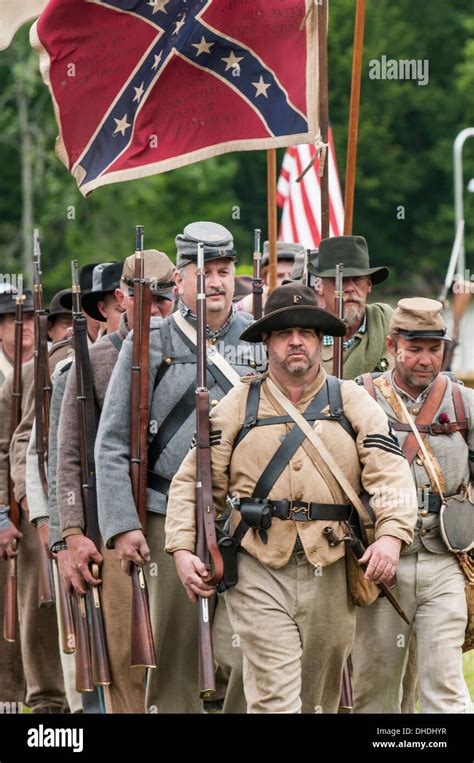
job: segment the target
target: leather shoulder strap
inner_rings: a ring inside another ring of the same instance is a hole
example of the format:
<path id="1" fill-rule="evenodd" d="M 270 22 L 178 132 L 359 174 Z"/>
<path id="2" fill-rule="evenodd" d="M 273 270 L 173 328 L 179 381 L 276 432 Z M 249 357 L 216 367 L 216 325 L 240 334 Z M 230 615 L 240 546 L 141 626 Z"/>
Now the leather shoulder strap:
<path id="1" fill-rule="evenodd" d="M 365 389 L 371 396 L 376 401 L 376 391 L 372 375 L 369 371 L 369 373 L 365 373 L 360 376 L 362 383 Z"/>
<path id="2" fill-rule="evenodd" d="M 422 407 L 415 420 L 416 425 L 422 425 L 431 424 L 436 412 L 440 406 L 446 390 L 447 384 L 447 379 L 440 373 L 436 379 Z M 419 444 L 413 432 L 410 432 L 407 437 L 402 447 L 402 450 L 409 464 L 411 465 L 419 450 Z M 421 438 L 425 439 L 428 433 L 421 433 Z"/>
<path id="3" fill-rule="evenodd" d="M 460 386 L 456 382 L 452 382 L 452 394 L 456 420 L 460 431 L 465 441 L 467 442 L 468 436 L 468 422 L 465 408 Z"/>

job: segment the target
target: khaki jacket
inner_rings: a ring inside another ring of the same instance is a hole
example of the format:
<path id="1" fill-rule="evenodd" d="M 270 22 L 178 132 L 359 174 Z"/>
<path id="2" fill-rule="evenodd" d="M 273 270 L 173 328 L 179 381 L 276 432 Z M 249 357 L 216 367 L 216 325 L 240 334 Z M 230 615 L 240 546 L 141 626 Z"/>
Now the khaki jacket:
<path id="1" fill-rule="evenodd" d="M 357 434 L 356 442 L 335 420 L 317 422 L 317 432 L 340 466 L 344 468 L 345 475 L 358 494 L 364 488 L 372 495 L 371 501 L 376 517 L 376 537 L 391 535 L 410 545 L 417 513 L 416 495 L 409 467 L 390 431 L 387 417 L 367 393 L 351 381 L 344 381 L 341 386 L 344 414 Z M 228 493 L 232 498 L 250 497 L 259 478 L 280 444 L 280 439 L 293 424 L 279 424 L 253 428 L 234 450 L 234 441 L 244 422 L 249 378 L 227 395 L 211 413 L 213 491 L 216 511 L 223 510 Z M 331 548 L 323 534 L 324 527 L 332 526 L 340 538 L 344 533 L 340 522 L 320 520 L 305 523 L 273 518 L 266 545 L 262 543 L 256 531 L 249 529 L 242 542 L 243 549 L 271 568 L 281 568 L 289 561 L 298 534 L 308 559 L 314 565 L 326 566 L 335 562 L 345 554 L 344 543 Z M 290 499 L 322 503 L 349 503 L 335 479 L 309 443 L 305 441 L 275 483 L 268 497 L 274 500 Z M 196 449 L 192 448 L 171 484 L 166 524 L 166 550 L 171 553 L 178 549 L 195 550 L 195 495 Z M 263 380 L 258 419 L 283 414 Z M 302 413 L 326 381 L 326 373 L 323 369 L 297 406 Z M 235 529 L 240 520 L 240 513 L 234 508 L 231 515 L 231 531 Z"/>

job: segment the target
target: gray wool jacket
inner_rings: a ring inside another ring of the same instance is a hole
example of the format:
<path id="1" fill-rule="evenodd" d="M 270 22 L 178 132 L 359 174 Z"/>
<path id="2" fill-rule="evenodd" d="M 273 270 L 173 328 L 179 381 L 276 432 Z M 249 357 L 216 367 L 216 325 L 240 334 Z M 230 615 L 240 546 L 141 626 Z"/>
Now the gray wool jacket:
<path id="1" fill-rule="evenodd" d="M 65 386 L 58 429 L 58 450 L 60 454 L 57 479 L 57 506 L 61 537 L 66 537 L 69 533 L 84 531 L 85 527 L 84 509 L 81 485 L 82 481 L 81 476 L 80 446 L 78 420 L 76 367 L 74 362 L 68 375 Z M 101 411 L 107 388 L 123 342 L 128 332 L 125 313 L 123 314 L 118 330 L 102 337 L 89 347 L 89 353 L 97 412 Z"/>
<path id="2" fill-rule="evenodd" d="M 67 380 L 70 369 L 73 361 L 69 359 L 64 361 L 56 370 L 53 380 L 53 387 L 50 410 L 50 421 L 48 451 L 49 456 L 48 461 L 48 481 L 49 543 L 51 549 L 58 543 L 62 541 L 62 535 L 60 527 L 57 496 L 58 443 L 58 428 L 62 403 Z"/>
<path id="3" fill-rule="evenodd" d="M 131 393 L 132 333 L 124 342 L 107 391 L 97 436 L 95 453 L 100 532 L 108 547 L 113 547 L 113 539 L 117 534 L 141 528 L 134 501 L 129 473 L 130 465 L 130 405 Z M 155 436 L 168 429 L 162 424 L 177 416 L 184 408 L 181 402 L 186 390 L 196 385 L 196 371 L 195 354 L 176 326 L 172 316 L 166 319 L 152 318 L 150 338 L 149 389 L 149 423 L 148 442 L 150 447 Z M 266 358 L 262 346 L 240 341 L 240 335 L 254 320 L 248 313 L 234 312 L 229 321 L 209 340 L 241 376 L 261 371 L 266 365 Z M 179 468 L 191 445 L 196 427 L 195 410 L 193 409 L 176 432 L 168 438 L 155 464 L 149 462 L 148 466 L 166 485 L 170 482 Z M 149 484 L 147 491 L 147 511 L 166 514 L 167 489 L 153 489 Z M 210 377 L 208 383 L 211 407 L 224 396 L 224 389 Z M 188 313 L 186 320 L 196 328 L 196 320 Z M 162 374 L 166 366 L 166 370 L 155 390 L 156 374 Z M 171 346 L 162 347 L 165 334 L 171 341 Z M 162 364 L 165 356 L 169 363 Z M 165 331 L 165 321 L 170 331 Z"/>

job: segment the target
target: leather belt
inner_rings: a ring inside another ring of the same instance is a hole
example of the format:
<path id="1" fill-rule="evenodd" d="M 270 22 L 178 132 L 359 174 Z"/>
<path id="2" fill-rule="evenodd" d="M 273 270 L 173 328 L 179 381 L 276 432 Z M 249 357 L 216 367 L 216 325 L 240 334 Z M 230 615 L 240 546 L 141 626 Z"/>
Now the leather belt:
<path id="1" fill-rule="evenodd" d="M 272 516 L 282 519 L 288 519 L 305 522 L 318 520 L 341 521 L 348 521 L 351 515 L 352 509 L 352 504 L 339 505 L 337 504 L 325 504 L 285 499 L 287 500 L 270 500 L 266 502 L 272 507 Z"/>
<path id="2" fill-rule="evenodd" d="M 426 493 L 421 499 L 421 504 L 419 501 L 418 507 L 420 511 L 427 511 L 430 513 L 439 513 L 441 506 L 441 500 L 440 495 L 436 494 Z"/>
<path id="3" fill-rule="evenodd" d="M 147 487 L 166 496 L 168 495 L 171 483 L 171 480 L 163 477 L 151 471 L 148 471 L 147 476 Z"/>

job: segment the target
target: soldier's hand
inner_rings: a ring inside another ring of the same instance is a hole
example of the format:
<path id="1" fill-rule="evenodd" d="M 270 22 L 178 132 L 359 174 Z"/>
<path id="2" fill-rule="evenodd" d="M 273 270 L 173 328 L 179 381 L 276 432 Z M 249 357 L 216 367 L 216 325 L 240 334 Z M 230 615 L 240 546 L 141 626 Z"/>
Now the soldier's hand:
<path id="1" fill-rule="evenodd" d="M 38 534 L 40 543 L 44 548 L 46 552 L 48 557 L 52 560 L 53 556 L 50 550 L 49 543 L 49 524 L 43 524 L 37 527 Z"/>
<path id="2" fill-rule="evenodd" d="M 151 560 L 150 550 L 145 539 L 143 532 L 139 529 L 118 534 L 114 539 L 115 545 L 115 549 L 120 559 L 122 570 L 130 576 L 130 564 L 132 562 L 139 566 L 142 566 Z"/>
<path id="3" fill-rule="evenodd" d="M 17 540 L 20 540 L 23 536 L 21 532 L 12 524 L 9 528 L 1 532 L 0 533 L 0 553 L 2 558 L 6 559 L 17 556 L 18 552 L 17 547 Z"/>
<path id="4" fill-rule="evenodd" d="M 97 586 L 102 582 L 100 578 L 94 578 L 90 570 L 89 566 L 92 562 L 96 562 L 99 566 L 104 560 L 93 542 L 85 536 L 80 534 L 68 535 L 66 539 L 69 553 L 69 557 L 72 568 L 78 577 L 81 585 L 85 582 L 93 586 Z M 81 590 L 80 593 L 85 593 L 85 590 Z M 75 584 L 76 591 L 78 590 Z"/>
<path id="5" fill-rule="evenodd" d="M 61 550 L 57 552 L 57 560 L 59 573 L 63 581 L 65 592 L 72 594 L 76 590 L 80 593 L 85 594 L 87 589 L 81 576 L 74 572 L 73 568 L 70 561 L 70 552 L 67 550 Z"/>
<path id="6" fill-rule="evenodd" d="M 174 552 L 173 556 L 175 561 L 177 572 L 189 598 L 196 603 L 198 596 L 209 598 L 215 591 L 214 587 L 209 586 L 205 581 L 209 576 L 207 568 L 198 557 L 188 550 L 181 549 Z"/>
<path id="7" fill-rule="evenodd" d="M 392 536 L 387 535 L 380 538 L 368 547 L 364 555 L 359 561 L 360 564 L 366 564 L 367 568 L 364 577 L 368 580 L 377 583 L 389 583 L 395 576 L 400 555 L 401 544 L 401 540 Z"/>

